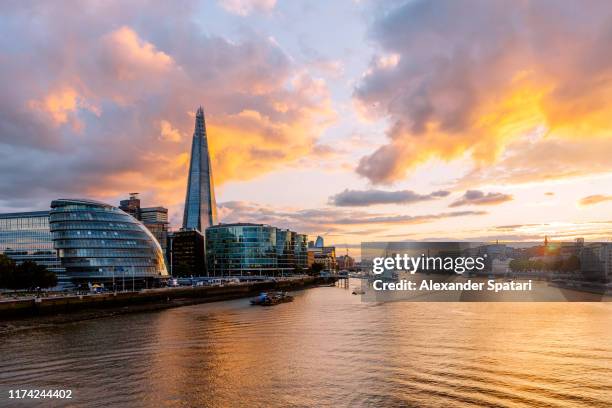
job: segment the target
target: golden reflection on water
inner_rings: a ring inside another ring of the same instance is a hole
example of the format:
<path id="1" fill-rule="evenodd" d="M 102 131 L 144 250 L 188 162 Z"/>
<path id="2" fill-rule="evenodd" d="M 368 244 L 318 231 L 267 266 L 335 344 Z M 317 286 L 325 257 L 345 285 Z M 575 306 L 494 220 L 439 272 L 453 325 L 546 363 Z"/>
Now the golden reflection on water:
<path id="1" fill-rule="evenodd" d="M 74 406 L 157 406 L 180 407 L 205 406 L 495 406 L 610 406 L 612 383 L 612 306 L 602 303 L 363 303 L 347 289 L 319 288 L 298 292 L 294 302 L 269 308 L 251 307 L 246 300 L 192 306 L 145 314 L 124 316 L 11 334 L 0 342 L 0 383 L 3 387 L 27 384 L 42 386 L 69 386 L 75 389 Z"/>

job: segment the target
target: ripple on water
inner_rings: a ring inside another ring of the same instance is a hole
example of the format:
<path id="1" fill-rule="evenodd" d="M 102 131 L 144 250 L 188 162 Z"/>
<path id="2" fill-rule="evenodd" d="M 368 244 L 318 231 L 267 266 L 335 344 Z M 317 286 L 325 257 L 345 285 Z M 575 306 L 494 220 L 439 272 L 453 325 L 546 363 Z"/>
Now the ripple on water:
<path id="1" fill-rule="evenodd" d="M 612 310 L 609 305 L 580 303 L 554 304 L 361 303 L 359 298 L 340 288 L 318 288 L 296 293 L 294 302 L 271 308 L 250 307 L 247 300 L 197 305 L 151 313 L 121 316 L 15 333 L 4 337 L 0 347 L 0 386 L 67 387 L 75 389 L 74 406 L 95 407 L 167 406 L 174 407 L 246 405 L 256 406 L 609 406 L 612 381 Z"/>

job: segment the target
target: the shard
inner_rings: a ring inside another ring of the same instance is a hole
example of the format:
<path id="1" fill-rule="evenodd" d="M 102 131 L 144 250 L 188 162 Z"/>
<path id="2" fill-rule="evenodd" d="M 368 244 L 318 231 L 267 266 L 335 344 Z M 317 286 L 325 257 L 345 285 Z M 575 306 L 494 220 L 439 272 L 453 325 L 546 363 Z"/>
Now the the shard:
<path id="1" fill-rule="evenodd" d="M 184 213 L 183 224 L 183 229 L 195 229 L 203 233 L 208 227 L 216 224 L 217 218 L 211 162 L 209 152 L 203 108 L 201 106 L 197 111 L 192 144 L 191 157 Z"/>

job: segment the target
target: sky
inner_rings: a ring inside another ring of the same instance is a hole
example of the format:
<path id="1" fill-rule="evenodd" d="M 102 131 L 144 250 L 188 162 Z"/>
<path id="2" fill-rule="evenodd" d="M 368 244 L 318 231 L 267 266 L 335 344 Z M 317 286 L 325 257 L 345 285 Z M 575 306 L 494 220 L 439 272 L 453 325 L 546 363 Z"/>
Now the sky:
<path id="1" fill-rule="evenodd" d="M 324 237 L 327 243 L 357 251 L 361 241 L 430 240 L 542 240 L 545 235 L 558 240 L 608 240 L 612 234 L 612 5 L 606 1 L 487 1 L 469 0 L 405 1 L 337 0 L 329 3 L 300 0 L 221 0 L 160 2 L 161 1 L 2 1 L 0 14 L 0 212 L 46 209 L 55 198 L 84 197 L 115 204 L 132 192 L 139 192 L 144 206 L 168 206 L 173 227 L 181 223 L 195 110 L 201 105 L 205 111 L 221 222 L 260 222 Z"/>

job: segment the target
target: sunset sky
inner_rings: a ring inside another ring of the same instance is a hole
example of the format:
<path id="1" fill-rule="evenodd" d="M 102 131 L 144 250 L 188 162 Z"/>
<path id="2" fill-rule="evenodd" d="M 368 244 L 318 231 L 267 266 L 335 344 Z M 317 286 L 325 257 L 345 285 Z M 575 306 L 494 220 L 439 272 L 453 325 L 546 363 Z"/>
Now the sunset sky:
<path id="1" fill-rule="evenodd" d="M 144 206 L 168 206 L 174 227 L 181 222 L 195 109 L 201 104 L 205 109 L 221 222 L 260 222 L 326 237 L 326 243 L 354 247 L 362 241 L 415 239 L 540 240 L 545 234 L 558 239 L 610 239 L 612 233 L 612 4 L 607 1 L 394 1 L 211 0 L 166 2 L 158 1 L 2 1 L 0 13 L 0 212 L 47 209 L 52 198 L 85 197 L 115 204 L 131 192 L 140 192 Z"/>

